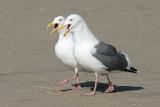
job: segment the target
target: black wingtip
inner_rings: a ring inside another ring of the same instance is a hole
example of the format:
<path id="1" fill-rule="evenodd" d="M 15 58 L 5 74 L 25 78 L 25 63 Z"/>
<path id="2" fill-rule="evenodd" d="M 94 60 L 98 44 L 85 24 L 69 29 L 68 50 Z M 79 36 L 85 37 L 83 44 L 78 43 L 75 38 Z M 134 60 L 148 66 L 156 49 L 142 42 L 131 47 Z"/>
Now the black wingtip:
<path id="1" fill-rule="evenodd" d="M 134 73 L 139 73 L 139 72 L 136 68 L 132 67 L 130 67 L 130 70 L 126 69 L 123 71 Z"/>
<path id="2" fill-rule="evenodd" d="M 131 66 L 130 70 L 135 73 L 138 73 L 138 70 L 136 68 L 132 67 Z"/>

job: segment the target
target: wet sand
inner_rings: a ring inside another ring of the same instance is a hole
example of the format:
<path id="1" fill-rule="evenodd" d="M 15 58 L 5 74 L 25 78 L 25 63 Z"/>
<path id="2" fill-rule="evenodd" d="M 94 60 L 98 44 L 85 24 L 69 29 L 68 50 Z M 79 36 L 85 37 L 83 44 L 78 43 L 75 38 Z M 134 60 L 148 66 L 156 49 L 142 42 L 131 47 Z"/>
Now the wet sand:
<path id="1" fill-rule="evenodd" d="M 0 107 L 83 107 L 152 107 L 159 107 L 160 103 L 160 72 L 159 70 L 160 58 L 160 1 L 156 0 L 96 0 L 98 1 L 88 0 L 46 0 L 0 0 L 0 25 L 1 23 L 0 32 Z M 80 73 L 80 81 L 83 89 L 79 91 L 72 90 L 72 86 L 75 82 L 73 81 L 63 87 L 55 87 L 55 83 L 59 80 L 64 79 L 73 75 L 73 72 L 65 67 L 56 57 L 54 51 L 54 45 L 56 42 L 58 37 L 55 33 L 53 40 L 50 36 L 50 32 L 46 28 L 46 26 L 55 16 L 62 15 L 66 16 L 72 13 L 77 13 L 83 16 L 90 28 L 99 39 L 114 45 L 120 50 L 127 52 L 131 58 L 132 64 L 140 70 L 140 74 L 122 73 L 111 74 L 110 77 L 112 81 L 116 86 L 117 93 L 105 94 L 103 92 L 106 86 L 106 78 L 102 76 L 99 77 L 100 83 L 98 84 L 97 95 L 91 97 L 81 96 L 80 94 L 91 91 L 90 89 L 93 85 L 94 75 L 89 73 Z"/>

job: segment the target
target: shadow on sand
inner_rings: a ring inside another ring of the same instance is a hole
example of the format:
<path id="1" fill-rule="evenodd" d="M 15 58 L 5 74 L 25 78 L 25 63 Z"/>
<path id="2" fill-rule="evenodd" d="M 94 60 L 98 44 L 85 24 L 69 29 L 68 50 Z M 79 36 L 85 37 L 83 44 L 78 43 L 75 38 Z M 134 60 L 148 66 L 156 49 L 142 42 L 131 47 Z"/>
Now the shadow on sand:
<path id="1" fill-rule="evenodd" d="M 138 86 L 118 86 L 114 85 L 115 89 L 115 92 L 120 92 L 131 91 L 138 90 L 142 90 L 145 88 Z M 87 82 L 80 83 L 80 84 L 82 88 L 87 87 L 91 89 L 92 91 L 94 86 L 94 81 L 89 81 Z M 108 85 L 109 84 L 103 83 L 98 83 L 97 90 L 95 91 L 104 92 L 105 91 Z M 63 89 L 65 90 L 60 90 L 63 91 L 69 91 L 73 89 Z M 74 86 L 76 86 L 76 84 L 71 85 Z"/>

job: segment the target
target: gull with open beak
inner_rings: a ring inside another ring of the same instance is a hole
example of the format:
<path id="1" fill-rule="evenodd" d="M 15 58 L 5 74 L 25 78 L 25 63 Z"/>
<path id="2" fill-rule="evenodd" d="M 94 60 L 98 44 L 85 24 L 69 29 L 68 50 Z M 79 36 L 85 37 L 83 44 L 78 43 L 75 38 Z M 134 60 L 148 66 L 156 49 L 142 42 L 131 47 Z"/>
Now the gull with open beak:
<path id="1" fill-rule="evenodd" d="M 95 72 L 94 73 L 96 77 L 95 82 L 94 89 L 91 93 L 87 93 L 83 95 L 95 95 L 98 79 L 98 74 L 106 74 L 106 75 L 108 82 L 108 86 L 105 92 L 109 93 L 114 92 L 114 87 L 112 84 L 112 83 L 109 78 L 108 73 L 112 71 L 113 72 L 116 70 L 131 72 L 133 73 L 137 73 L 137 70 L 131 66 L 131 64 L 128 55 L 124 53 L 117 51 L 115 47 L 109 44 L 107 44 L 98 40 L 92 33 L 85 22 L 82 18 L 82 17 L 76 14 L 71 14 L 73 15 L 68 16 L 66 20 L 64 25 L 59 28 L 62 29 L 67 29 L 67 30 L 64 36 L 66 37 L 69 36 L 68 33 L 72 33 L 74 38 L 74 47 L 73 51 L 75 58 L 78 63 L 78 65 L 82 67 L 87 71 Z"/>
<path id="2" fill-rule="evenodd" d="M 64 23 L 65 22 L 65 18 L 62 16 L 58 16 L 54 18 L 53 22 L 49 23 L 47 27 L 48 28 L 52 28 L 51 34 L 52 34 L 56 31 L 60 32 L 59 33 L 59 37 L 58 41 L 55 46 L 55 51 L 56 55 L 62 62 L 64 64 L 68 67 L 74 70 L 75 75 L 72 77 L 61 81 L 56 84 L 57 86 L 61 86 L 67 83 L 71 80 L 76 79 L 76 83 L 77 83 L 75 87 L 75 89 L 81 89 L 80 85 L 79 84 L 79 77 L 78 72 L 77 63 L 73 55 L 73 47 L 74 43 L 73 41 L 73 37 L 71 33 L 66 34 L 70 36 L 64 37 L 65 30 L 61 29 L 59 29 Z"/>

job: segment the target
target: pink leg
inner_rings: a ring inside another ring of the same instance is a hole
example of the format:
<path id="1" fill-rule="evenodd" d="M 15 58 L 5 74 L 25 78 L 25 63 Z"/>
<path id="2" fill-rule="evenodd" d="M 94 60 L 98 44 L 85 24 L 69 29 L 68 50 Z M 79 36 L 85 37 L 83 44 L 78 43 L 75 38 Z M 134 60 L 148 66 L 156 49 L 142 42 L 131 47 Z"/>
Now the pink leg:
<path id="1" fill-rule="evenodd" d="M 105 92 L 107 93 L 111 93 L 115 91 L 114 88 L 113 84 L 112 83 L 109 78 L 108 74 L 107 73 L 108 86 L 108 87 Z"/>
<path id="2" fill-rule="evenodd" d="M 56 84 L 57 86 L 61 86 L 67 83 L 71 80 L 76 79 L 76 83 L 77 83 L 75 87 L 76 90 L 81 89 L 81 87 L 79 83 L 79 80 L 78 69 L 79 68 L 75 67 L 75 75 L 72 77 L 61 81 Z"/>
<path id="3" fill-rule="evenodd" d="M 76 77 L 76 86 L 74 88 L 75 90 L 79 90 L 82 89 L 79 83 L 79 76 L 77 72 Z"/>
<path id="4" fill-rule="evenodd" d="M 98 81 L 98 75 L 99 74 L 95 73 L 96 78 L 95 82 L 94 89 L 92 92 L 83 94 L 83 95 L 88 96 L 95 95 L 96 94 L 96 90 Z"/>
<path id="5" fill-rule="evenodd" d="M 76 77 L 76 75 L 73 76 L 73 77 L 63 80 L 55 84 L 58 86 L 61 86 L 67 83 L 71 80 L 75 79 Z"/>

